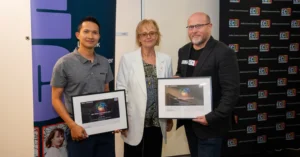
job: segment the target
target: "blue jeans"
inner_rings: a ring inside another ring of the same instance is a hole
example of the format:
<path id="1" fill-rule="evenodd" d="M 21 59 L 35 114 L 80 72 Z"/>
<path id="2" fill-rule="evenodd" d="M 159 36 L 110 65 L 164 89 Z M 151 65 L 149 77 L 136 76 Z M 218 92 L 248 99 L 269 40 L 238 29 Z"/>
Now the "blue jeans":
<path id="1" fill-rule="evenodd" d="M 71 135 L 69 131 L 67 131 L 66 140 L 67 138 L 67 145 L 68 157 L 115 157 L 115 140 L 114 136 L 111 132 L 94 135 L 89 136 L 87 139 L 80 141 L 73 141 Z"/>
<path id="2" fill-rule="evenodd" d="M 192 128 L 186 127 L 185 126 L 186 132 L 186 134 L 190 151 L 191 155 L 191 157 L 220 157 L 221 154 L 222 138 L 198 138 L 194 132 Z"/>

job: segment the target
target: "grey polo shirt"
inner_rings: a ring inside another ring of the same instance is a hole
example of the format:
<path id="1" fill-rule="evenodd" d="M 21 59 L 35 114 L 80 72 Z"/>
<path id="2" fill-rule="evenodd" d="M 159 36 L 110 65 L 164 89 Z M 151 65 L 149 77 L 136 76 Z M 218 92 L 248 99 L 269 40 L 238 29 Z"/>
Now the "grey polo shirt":
<path id="1" fill-rule="evenodd" d="M 94 62 L 92 63 L 88 60 L 79 54 L 76 48 L 73 52 L 66 55 L 60 58 L 56 63 L 53 69 L 52 77 L 50 85 L 54 87 L 64 88 L 63 96 L 64 95 L 65 106 L 68 112 L 72 115 L 73 111 L 72 110 L 71 97 L 73 96 L 86 94 L 99 92 L 103 92 L 106 84 L 113 80 L 113 76 L 110 65 L 107 59 L 101 55 L 95 54 Z"/>

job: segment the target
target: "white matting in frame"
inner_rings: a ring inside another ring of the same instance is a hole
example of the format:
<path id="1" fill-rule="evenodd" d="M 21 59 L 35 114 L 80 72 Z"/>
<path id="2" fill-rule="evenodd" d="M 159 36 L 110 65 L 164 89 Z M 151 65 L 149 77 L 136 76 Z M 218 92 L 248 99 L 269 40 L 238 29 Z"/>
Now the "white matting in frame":
<path id="1" fill-rule="evenodd" d="M 211 77 L 195 77 L 191 78 L 166 78 L 158 79 L 158 106 L 159 118 L 164 118 L 185 119 L 190 119 L 205 115 L 212 111 L 212 96 Z"/>
<path id="2" fill-rule="evenodd" d="M 127 114 L 126 105 L 125 90 L 118 90 L 116 91 L 106 92 L 95 94 L 76 96 L 72 97 L 74 117 L 75 122 L 83 127 L 86 131 L 88 135 L 99 134 L 101 133 L 114 131 L 116 130 L 127 129 L 128 126 L 127 121 Z"/>

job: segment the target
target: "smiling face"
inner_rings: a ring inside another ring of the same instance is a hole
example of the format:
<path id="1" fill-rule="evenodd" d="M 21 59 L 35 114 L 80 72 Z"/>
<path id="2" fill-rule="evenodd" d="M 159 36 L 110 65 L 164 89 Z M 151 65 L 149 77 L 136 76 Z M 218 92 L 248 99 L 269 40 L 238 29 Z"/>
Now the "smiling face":
<path id="1" fill-rule="evenodd" d="M 141 43 L 141 47 L 145 47 L 150 48 L 155 46 L 157 42 L 158 38 L 157 31 L 154 26 L 148 25 L 143 26 L 140 30 L 139 37 L 139 42 Z"/>
<path id="2" fill-rule="evenodd" d="M 144 19 L 146 20 L 142 20 L 138 25 L 136 29 L 136 40 L 137 44 L 141 47 L 148 48 L 152 48 L 157 45 L 159 45 L 160 41 L 160 36 L 161 36 L 157 23 L 153 20 L 149 19 L 151 20 Z"/>
<path id="3" fill-rule="evenodd" d="M 57 148 L 61 146 L 62 145 L 64 141 L 64 137 L 62 133 L 58 131 L 55 131 L 54 137 L 53 137 L 51 141 L 52 143 L 52 147 L 57 147 Z"/>
<path id="4" fill-rule="evenodd" d="M 211 35 L 211 31 L 212 25 L 210 22 L 210 21 L 206 14 L 202 13 L 195 13 L 189 18 L 188 23 L 188 35 L 191 41 L 194 45 L 200 46 L 204 44 L 209 39 Z"/>
<path id="5" fill-rule="evenodd" d="M 93 49 L 97 44 L 100 38 L 99 28 L 97 24 L 93 22 L 87 21 L 83 22 L 80 29 L 77 33 L 76 31 L 76 36 L 80 43 L 80 47 L 83 47 L 89 49 Z"/>

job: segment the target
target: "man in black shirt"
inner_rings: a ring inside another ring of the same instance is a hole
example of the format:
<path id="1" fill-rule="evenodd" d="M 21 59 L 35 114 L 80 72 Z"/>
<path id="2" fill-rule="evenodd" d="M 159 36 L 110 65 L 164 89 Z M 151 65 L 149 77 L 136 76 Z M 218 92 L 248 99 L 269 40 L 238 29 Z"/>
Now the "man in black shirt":
<path id="1" fill-rule="evenodd" d="M 212 24 L 211 23 L 210 18 L 206 13 L 197 12 L 190 16 L 187 28 L 189 37 L 191 42 L 179 49 L 179 54 L 178 65 L 176 75 L 180 77 L 193 77 L 210 76 L 212 84 L 212 105 L 213 111 L 205 115 L 200 115 L 192 120 L 178 120 L 177 128 L 183 125 L 185 126 L 186 133 L 191 154 L 192 157 L 220 157 L 222 138 L 228 131 L 231 125 L 232 111 L 237 102 L 239 95 L 239 70 L 236 55 L 228 46 L 214 39 L 211 35 Z"/>
<path id="2" fill-rule="evenodd" d="M 201 54 L 203 50 L 203 48 L 198 50 L 197 50 L 193 47 L 191 47 L 190 56 L 189 55 L 188 66 L 186 76 L 187 77 L 191 77 L 193 74 L 195 68 L 198 62 L 199 57 Z"/>

